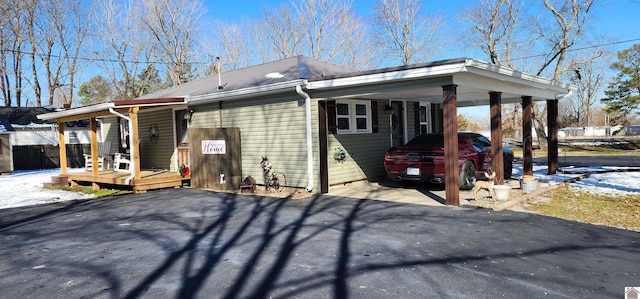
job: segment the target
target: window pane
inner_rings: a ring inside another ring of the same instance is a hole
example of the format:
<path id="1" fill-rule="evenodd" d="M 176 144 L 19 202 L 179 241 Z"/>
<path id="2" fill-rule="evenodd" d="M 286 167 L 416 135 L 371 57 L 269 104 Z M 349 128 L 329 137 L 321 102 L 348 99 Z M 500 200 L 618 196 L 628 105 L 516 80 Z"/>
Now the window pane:
<path id="1" fill-rule="evenodd" d="M 337 121 L 338 129 L 341 130 L 350 130 L 349 119 L 347 118 L 338 118 Z"/>
<path id="2" fill-rule="evenodd" d="M 420 134 L 426 134 L 427 132 L 427 125 L 424 125 L 424 124 L 420 126 L 420 132 L 421 130 Z"/>
<path id="3" fill-rule="evenodd" d="M 367 105 L 361 104 L 356 104 L 356 115 L 367 115 Z"/>
<path id="4" fill-rule="evenodd" d="M 426 122 L 427 120 L 427 111 L 426 106 L 420 106 L 420 110 L 419 108 L 420 114 L 420 122 Z"/>
<path id="5" fill-rule="evenodd" d="M 367 130 L 367 119 L 365 118 L 357 118 L 356 121 L 357 126 L 357 130 Z"/>
<path id="6" fill-rule="evenodd" d="M 337 115 L 349 115 L 349 105 L 347 104 L 342 104 L 338 103 L 337 106 Z"/>

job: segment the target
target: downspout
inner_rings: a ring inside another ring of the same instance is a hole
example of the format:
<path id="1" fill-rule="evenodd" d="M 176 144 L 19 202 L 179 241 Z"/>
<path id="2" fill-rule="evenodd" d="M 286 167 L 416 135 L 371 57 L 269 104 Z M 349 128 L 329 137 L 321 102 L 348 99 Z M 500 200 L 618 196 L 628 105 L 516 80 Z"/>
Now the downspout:
<path id="1" fill-rule="evenodd" d="M 312 132 L 311 109 L 311 98 L 307 93 L 303 91 L 301 85 L 296 85 L 296 92 L 300 95 L 305 98 L 306 129 L 307 149 L 307 157 L 308 179 L 308 186 L 304 189 L 308 192 L 312 192 L 314 186 L 313 173 L 313 139 Z"/>
<path id="2" fill-rule="evenodd" d="M 133 131 L 132 126 L 131 119 L 128 117 L 116 111 L 111 107 L 109 107 L 109 112 L 119 117 L 126 119 L 128 123 L 129 134 L 132 134 Z M 129 138 L 129 142 L 130 156 L 130 161 L 134 161 L 133 140 L 133 138 Z M 125 182 L 127 185 L 131 183 L 130 182 L 135 176 L 135 167 L 131 167 L 131 164 L 130 166 L 131 172 L 130 176 L 125 179 Z"/>
<path id="3" fill-rule="evenodd" d="M 569 89 L 568 93 L 563 95 L 559 97 L 557 97 L 557 100 L 562 100 L 571 96 L 572 96 L 573 92 L 573 90 L 571 89 Z"/>

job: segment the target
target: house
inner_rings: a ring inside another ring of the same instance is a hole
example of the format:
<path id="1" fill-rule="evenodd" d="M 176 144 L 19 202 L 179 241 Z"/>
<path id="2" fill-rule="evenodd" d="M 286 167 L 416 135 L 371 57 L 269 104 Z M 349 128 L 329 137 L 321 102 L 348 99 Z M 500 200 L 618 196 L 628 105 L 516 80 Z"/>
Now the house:
<path id="1" fill-rule="evenodd" d="M 11 140 L 11 132 L 15 131 L 15 130 L 7 118 L 0 117 L 0 174 L 6 173 L 10 173 L 14 170 L 13 163 L 13 152 Z"/>
<path id="2" fill-rule="evenodd" d="M 9 145 L 11 156 L 11 170 L 22 170 L 52 168 L 59 168 L 59 159 L 57 123 L 52 121 L 45 121 L 38 119 L 37 115 L 55 111 L 59 109 L 43 107 L 0 107 L 0 118 L 5 120 L 12 129 L 5 134 L 8 139 L 5 145 Z M 91 141 L 88 128 L 88 120 L 78 120 L 64 123 L 67 128 L 66 143 L 68 148 L 69 158 L 75 168 L 81 162 L 73 156 L 81 157 L 83 152 L 83 145 L 89 145 Z M 4 131 L 0 126 L 0 132 Z"/>
<path id="3" fill-rule="evenodd" d="M 104 140 L 111 140 L 122 151 L 127 140 L 131 140 L 132 163 L 144 169 L 164 169 L 175 173 L 183 163 L 190 166 L 190 179 L 194 187 L 237 189 L 241 179 L 248 176 L 262 178 L 261 157 L 268 156 L 274 168 L 286 174 L 288 187 L 305 188 L 308 192 L 326 193 L 331 186 L 359 180 L 374 179 L 384 175 L 383 156 L 388 147 L 405 143 L 415 135 L 430 132 L 444 132 L 446 136 L 456 136 L 456 108 L 465 106 L 491 105 L 492 141 L 497 152 L 501 152 L 502 144 L 500 105 L 504 103 L 523 103 L 523 120 L 531 122 L 531 101 L 546 101 L 549 106 L 551 152 L 556 144 L 556 155 L 550 154 L 550 172 L 557 168 L 557 101 L 572 92 L 572 86 L 526 74 L 473 59 L 462 58 L 366 71 L 358 71 L 302 56 L 282 60 L 218 74 L 154 93 L 134 100 L 106 103 L 40 115 L 41 119 L 65 121 L 89 118 L 92 124 L 99 118 L 103 126 Z M 457 138 L 446 137 L 447 176 L 445 180 L 447 204 L 457 205 L 459 198 L 457 179 Z M 532 153 L 525 150 L 524 174 L 532 174 Z M 493 167 L 501 178 L 502 165 L 501 155 L 497 155 Z M 531 142 L 531 128 L 524 126 L 523 131 L 525 145 Z"/>

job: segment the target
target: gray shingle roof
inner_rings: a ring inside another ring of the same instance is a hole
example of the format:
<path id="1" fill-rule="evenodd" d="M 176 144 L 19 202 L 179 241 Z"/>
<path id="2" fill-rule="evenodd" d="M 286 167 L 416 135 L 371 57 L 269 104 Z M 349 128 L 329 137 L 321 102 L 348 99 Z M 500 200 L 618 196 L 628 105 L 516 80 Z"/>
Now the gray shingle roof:
<path id="1" fill-rule="evenodd" d="M 352 73 L 357 70 L 346 67 L 326 62 L 303 56 L 298 56 L 272 62 L 248 67 L 221 73 L 221 81 L 223 89 L 218 88 L 219 82 L 217 73 L 199 80 L 188 82 L 184 84 L 149 94 L 138 99 L 163 98 L 193 96 L 209 94 L 219 92 L 266 85 L 316 77 L 338 75 L 348 73 Z"/>

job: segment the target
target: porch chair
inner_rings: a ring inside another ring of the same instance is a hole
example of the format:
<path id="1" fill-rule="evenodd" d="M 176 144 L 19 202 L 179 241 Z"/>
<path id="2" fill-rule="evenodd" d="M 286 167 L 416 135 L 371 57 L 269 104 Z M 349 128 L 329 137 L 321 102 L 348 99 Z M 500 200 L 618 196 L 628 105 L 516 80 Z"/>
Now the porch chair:
<path id="1" fill-rule="evenodd" d="M 131 163 L 129 154 L 118 153 L 114 153 L 114 171 L 125 172 L 130 172 L 130 165 Z"/>
<path id="2" fill-rule="evenodd" d="M 107 156 L 110 154 L 111 142 L 108 141 L 106 142 L 99 143 L 98 148 L 98 165 L 99 171 L 103 171 L 104 167 L 105 156 Z M 92 170 L 92 158 L 90 154 L 84 154 L 85 162 L 85 170 L 90 171 Z"/>

